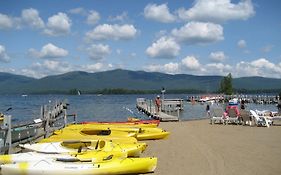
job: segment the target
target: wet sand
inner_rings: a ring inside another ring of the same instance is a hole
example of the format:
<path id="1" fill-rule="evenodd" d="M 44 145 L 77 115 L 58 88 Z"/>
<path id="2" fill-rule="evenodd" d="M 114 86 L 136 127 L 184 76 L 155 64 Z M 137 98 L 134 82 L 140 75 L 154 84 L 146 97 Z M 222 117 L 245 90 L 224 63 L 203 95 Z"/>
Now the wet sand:
<path id="1" fill-rule="evenodd" d="M 143 156 L 154 156 L 158 157 L 158 163 L 157 168 L 154 174 L 165 175 L 177 174 L 178 175 L 198 174 L 207 175 L 247 175 L 251 174 L 260 175 L 281 175 L 281 126 L 273 126 L 269 128 L 263 127 L 253 127 L 237 125 L 210 125 L 208 120 L 200 120 L 196 121 L 176 122 L 165 123 L 161 123 L 160 127 L 171 132 L 171 134 L 168 139 L 153 141 L 146 141 L 149 145 Z"/>

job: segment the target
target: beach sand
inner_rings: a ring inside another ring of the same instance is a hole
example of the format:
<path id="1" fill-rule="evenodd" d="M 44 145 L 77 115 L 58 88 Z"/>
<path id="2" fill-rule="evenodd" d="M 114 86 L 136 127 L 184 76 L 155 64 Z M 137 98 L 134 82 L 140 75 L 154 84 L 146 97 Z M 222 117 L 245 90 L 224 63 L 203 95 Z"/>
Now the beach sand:
<path id="1" fill-rule="evenodd" d="M 159 127 L 171 132 L 171 134 L 168 139 L 147 141 L 148 147 L 143 156 L 153 156 L 158 157 L 158 164 L 154 174 L 165 175 L 170 175 L 174 174 L 181 175 L 195 174 L 210 175 L 247 175 L 251 174 L 260 175 L 281 175 L 281 126 L 273 126 L 269 128 L 263 127 L 253 127 L 238 125 L 219 125 L 221 124 L 210 125 L 208 120 L 198 120 L 196 121 L 175 122 L 165 123 L 161 123 Z"/>

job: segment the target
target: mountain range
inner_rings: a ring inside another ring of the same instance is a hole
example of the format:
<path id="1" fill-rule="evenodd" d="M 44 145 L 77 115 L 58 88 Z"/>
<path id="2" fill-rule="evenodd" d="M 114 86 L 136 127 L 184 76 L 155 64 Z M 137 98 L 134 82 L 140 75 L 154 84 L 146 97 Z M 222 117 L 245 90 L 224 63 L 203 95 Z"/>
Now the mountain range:
<path id="1" fill-rule="evenodd" d="M 0 94 L 23 94 L 58 93 L 67 93 L 73 89 L 77 89 L 86 93 L 97 92 L 98 90 L 109 89 L 120 89 L 144 91 L 160 90 L 163 86 L 167 91 L 172 90 L 192 90 L 206 92 L 214 92 L 218 90 L 223 76 L 199 76 L 183 74 L 177 74 L 173 75 L 155 72 L 135 71 L 117 69 L 103 72 L 91 73 L 80 71 L 69 72 L 64 74 L 47 76 L 39 79 L 7 73 L 0 73 Z M 256 90 L 260 90 L 281 89 L 281 79 L 258 77 L 242 77 L 240 78 L 233 78 L 233 86 L 235 89 Z"/>

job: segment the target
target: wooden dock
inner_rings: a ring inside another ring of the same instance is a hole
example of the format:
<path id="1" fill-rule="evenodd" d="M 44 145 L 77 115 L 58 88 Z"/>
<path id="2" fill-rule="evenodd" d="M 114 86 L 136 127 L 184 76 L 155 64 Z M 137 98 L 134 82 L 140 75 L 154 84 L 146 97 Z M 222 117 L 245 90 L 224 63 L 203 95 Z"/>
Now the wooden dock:
<path id="1" fill-rule="evenodd" d="M 21 149 L 17 146 L 20 144 L 35 142 L 41 139 L 48 137 L 56 130 L 60 129 L 64 127 L 70 123 L 76 123 L 76 114 L 68 115 L 66 111 L 67 105 L 61 102 L 62 103 L 57 103 L 51 107 L 46 105 L 41 107 L 41 113 L 38 119 L 36 119 L 32 122 L 13 125 L 11 121 L 12 116 L 5 114 L 3 122 L 0 126 L 0 130 L 3 134 L 3 138 L 0 138 L 0 154 L 8 153 L 9 154 L 19 152 Z M 69 123 L 67 117 L 69 116 L 73 116 L 73 121 Z M 18 130 L 19 132 L 14 133 Z"/>
<path id="2" fill-rule="evenodd" d="M 151 100 L 146 99 L 142 98 L 138 98 L 137 101 L 137 106 L 136 104 L 137 109 L 145 113 L 146 114 L 150 117 L 154 119 L 159 119 L 159 120 L 164 122 L 173 121 L 179 121 L 179 111 L 180 109 L 178 107 L 177 111 L 174 111 L 170 110 L 170 114 L 168 114 L 168 110 L 161 110 L 162 108 L 162 106 L 159 112 L 155 110 L 157 109 L 156 108 L 154 102 Z M 176 116 L 171 114 L 173 113 L 172 112 L 176 113 Z"/>

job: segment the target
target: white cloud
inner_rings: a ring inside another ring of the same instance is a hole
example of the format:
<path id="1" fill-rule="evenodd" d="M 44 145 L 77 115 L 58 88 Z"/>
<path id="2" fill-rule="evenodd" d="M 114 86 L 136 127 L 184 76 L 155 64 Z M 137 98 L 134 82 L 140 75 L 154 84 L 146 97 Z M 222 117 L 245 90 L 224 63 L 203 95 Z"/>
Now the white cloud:
<path id="1" fill-rule="evenodd" d="M 95 25 L 100 19 L 100 16 L 98 12 L 96 11 L 90 11 L 90 13 L 87 18 L 87 24 L 91 25 Z"/>
<path id="2" fill-rule="evenodd" d="M 100 60 L 104 58 L 108 55 L 109 55 L 111 51 L 110 50 L 109 46 L 108 45 L 98 44 L 92 44 L 91 46 L 86 49 L 90 58 L 94 60 Z"/>
<path id="3" fill-rule="evenodd" d="M 36 9 L 30 8 L 31 9 L 26 9 L 22 10 L 21 18 L 22 18 L 23 23 L 25 23 L 27 25 L 37 29 L 44 28 L 44 23 L 42 19 L 40 18 L 39 13 Z"/>
<path id="4" fill-rule="evenodd" d="M 7 55 L 5 46 L 1 45 L 0 46 L 0 62 L 9 62 L 10 61 L 10 57 Z"/>
<path id="5" fill-rule="evenodd" d="M 69 13 L 77 15 L 87 15 L 87 12 L 84 8 L 80 7 L 76 7 L 78 8 L 71 9 L 68 11 Z"/>
<path id="6" fill-rule="evenodd" d="M 174 22 L 176 19 L 176 17 L 169 12 L 169 8 L 168 8 L 167 4 L 163 4 L 159 5 L 155 4 L 149 4 L 145 7 L 144 12 L 144 14 L 145 18 L 154 20 L 159 22 L 166 23 Z"/>
<path id="7" fill-rule="evenodd" d="M 183 8 L 179 9 L 178 11 L 179 19 L 191 21 L 189 20 L 198 21 L 208 21 L 217 23 L 220 22 L 224 22 L 230 20 L 246 20 L 255 14 L 255 11 L 252 3 L 251 0 L 243 0 L 239 2 L 236 4 L 232 3 L 231 0 L 196 0 L 194 6 L 191 8 L 187 10 Z"/>
<path id="8" fill-rule="evenodd" d="M 127 12 L 123 12 L 119 15 L 115 16 L 109 16 L 109 20 L 112 21 L 118 21 L 123 22 L 128 20 L 129 19 L 128 14 Z"/>
<path id="9" fill-rule="evenodd" d="M 196 57 L 192 56 L 188 56 L 184 58 L 184 60 L 183 58 L 181 62 L 184 68 L 187 68 L 189 70 L 196 70 L 196 71 L 201 69 L 201 64 L 200 64 L 198 59 Z"/>
<path id="10" fill-rule="evenodd" d="M 213 61 L 218 62 L 223 62 L 227 57 L 224 53 L 223 51 L 218 51 L 216 52 L 211 52 L 209 56 Z"/>
<path id="11" fill-rule="evenodd" d="M 233 69 L 231 65 L 219 63 L 212 63 L 204 65 L 204 70 L 205 70 L 204 74 L 207 75 L 219 75 L 224 76 L 228 74 L 228 73 L 233 71 Z"/>
<path id="12" fill-rule="evenodd" d="M 4 14 L 1 14 L 0 12 L 0 29 L 9 29 L 13 27 L 13 18 L 10 17 Z"/>
<path id="13" fill-rule="evenodd" d="M 261 50 L 262 52 L 267 53 L 271 51 L 274 46 L 275 45 L 268 45 L 264 46 Z"/>
<path id="14" fill-rule="evenodd" d="M 64 49 L 60 48 L 56 46 L 51 43 L 50 43 L 46 44 L 46 45 L 42 47 L 41 51 L 37 51 L 34 49 L 33 48 L 29 49 L 29 53 L 32 57 L 39 58 L 57 58 L 64 57 L 68 55 L 68 51 Z"/>
<path id="15" fill-rule="evenodd" d="M 245 40 L 240 40 L 237 42 L 237 46 L 240 48 L 246 48 L 247 46 L 247 44 Z"/>
<path id="16" fill-rule="evenodd" d="M 111 64 L 98 63 L 94 64 L 82 65 L 81 68 L 78 69 L 82 69 L 80 70 L 90 72 L 92 73 L 100 71 L 104 71 L 109 70 L 113 68 L 113 65 Z"/>
<path id="17" fill-rule="evenodd" d="M 172 31 L 172 35 L 179 41 L 189 44 L 201 44 L 210 43 L 222 40 L 224 39 L 223 32 L 223 28 L 221 25 L 212 23 L 194 22 L 189 22 L 184 26 L 179 29 L 173 29 Z"/>
<path id="18" fill-rule="evenodd" d="M 55 60 L 44 60 L 42 63 L 38 62 L 34 63 L 30 66 L 26 68 L 24 68 L 18 71 L 19 73 L 20 74 L 36 78 L 41 78 L 50 75 L 55 75 L 64 73 L 69 72 L 74 70 L 73 67 L 73 66 L 66 62 L 62 62 Z"/>
<path id="19" fill-rule="evenodd" d="M 146 51 L 146 54 L 151 57 L 156 58 L 173 58 L 179 55 L 180 47 L 180 45 L 176 43 L 176 42 L 173 38 L 169 37 L 162 37 L 152 44 L 152 46 L 148 47 Z"/>
<path id="20" fill-rule="evenodd" d="M 144 67 L 144 70 L 151 72 L 161 72 L 171 74 L 175 74 L 180 72 L 180 65 L 179 63 L 175 63 L 171 62 L 163 65 L 158 65 L 152 64 L 154 65 L 148 65 Z"/>
<path id="21" fill-rule="evenodd" d="M 281 63 L 277 64 L 275 64 L 269 61 L 265 58 L 261 58 L 250 62 L 246 62 L 244 61 L 237 63 L 236 68 L 236 76 L 238 76 L 238 77 L 247 75 L 248 76 L 259 76 L 266 77 L 281 78 Z"/>
<path id="22" fill-rule="evenodd" d="M 44 31 L 47 35 L 54 36 L 65 35 L 69 33 L 70 33 L 72 23 L 70 18 L 65 13 L 59 12 L 59 13 L 48 18 L 47 26 L 45 30 Z"/>
<path id="23" fill-rule="evenodd" d="M 137 32 L 136 28 L 132 25 L 125 24 L 123 25 L 118 25 L 116 24 L 112 25 L 108 24 L 104 24 L 102 25 L 98 25 L 97 27 L 90 31 L 86 33 L 86 38 L 94 40 L 105 40 L 109 39 L 118 40 L 126 40 L 131 39 L 135 37 Z"/>

